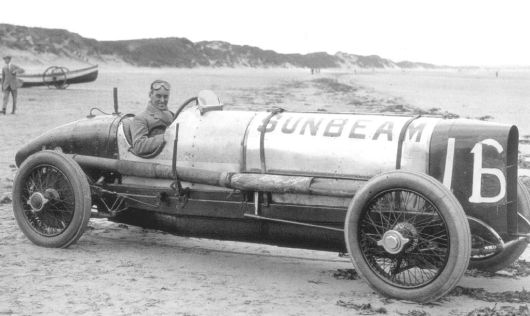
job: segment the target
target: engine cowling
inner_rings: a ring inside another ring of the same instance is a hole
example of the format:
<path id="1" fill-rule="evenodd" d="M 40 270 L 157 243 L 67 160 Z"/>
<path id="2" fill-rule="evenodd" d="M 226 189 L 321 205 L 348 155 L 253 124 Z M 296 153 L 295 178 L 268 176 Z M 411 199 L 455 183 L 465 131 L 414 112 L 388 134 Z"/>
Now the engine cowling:
<path id="1" fill-rule="evenodd" d="M 87 118 L 72 122 L 58 127 L 44 133 L 31 141 L 24 146 L 16 153 L 15 160 L 17 166 L 20 166 L 25 159 L 34 153 L 44 149 L 54 149 L 58 148 L 65 153 L 86 155 L 110 158 L 118 158 L 118 151 L 116 137 L 119 123 L 122 118 L 121 116 L 107 115 Z"/>

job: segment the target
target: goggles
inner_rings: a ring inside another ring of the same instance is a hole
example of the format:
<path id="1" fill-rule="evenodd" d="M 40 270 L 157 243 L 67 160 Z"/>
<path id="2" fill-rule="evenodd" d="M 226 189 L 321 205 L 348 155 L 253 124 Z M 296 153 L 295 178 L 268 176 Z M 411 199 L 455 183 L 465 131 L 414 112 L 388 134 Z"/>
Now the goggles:
<path id="1" fill-rule="evenodd" d="M 155 80 L 151 85 L 151 90 L 159 90 L 162 88 L 163 88 L 169 91 L 170 89 L 170 85 L 168 82 L 161 80 Z"/>

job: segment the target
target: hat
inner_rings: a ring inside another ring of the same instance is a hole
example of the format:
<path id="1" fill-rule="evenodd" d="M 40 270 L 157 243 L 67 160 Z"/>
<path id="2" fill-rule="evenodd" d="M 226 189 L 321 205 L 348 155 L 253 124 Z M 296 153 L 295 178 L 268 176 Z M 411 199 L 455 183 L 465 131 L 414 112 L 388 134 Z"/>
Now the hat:
<path id="1" fill-rule="evenodd" d="M 7 55 L 3 57 L 4 60 L 9 59 L 10 60 L 13 58 L 9 55 Z"/>

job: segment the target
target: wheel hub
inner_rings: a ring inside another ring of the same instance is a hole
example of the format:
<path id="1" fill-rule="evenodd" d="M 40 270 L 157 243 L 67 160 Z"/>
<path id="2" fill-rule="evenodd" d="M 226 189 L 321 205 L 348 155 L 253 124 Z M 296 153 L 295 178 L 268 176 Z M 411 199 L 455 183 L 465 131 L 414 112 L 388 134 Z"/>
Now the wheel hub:
<path id="1" fill-rule="evenodd" d="M 409 238 L 405 238 L 399 231 L 395 230 L 389 230 L 383 235 L 382 239 L 377 242 L 377 245 L 382 246 L 388 253 L 393 254 L 398 254 L 403 250 L 405 246 L 410 240 Z"/>
<path id="2" fill-rule="evenodd" d="M 49 200 L 42 193 L 38 192 L 34 192 L 29 198 L 27 204 L 31 207 L 34 212 L 40 212 L 44 207 Z"/>

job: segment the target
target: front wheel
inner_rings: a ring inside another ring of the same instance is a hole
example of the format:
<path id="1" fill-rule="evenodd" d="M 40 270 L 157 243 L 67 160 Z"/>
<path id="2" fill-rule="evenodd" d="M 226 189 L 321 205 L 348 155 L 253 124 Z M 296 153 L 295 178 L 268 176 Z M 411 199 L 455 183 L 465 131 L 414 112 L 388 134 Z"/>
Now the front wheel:
<path id="1" fill-rule="evenodd" d="M 61 153 L 53 151 L 41 151 L 29 157 L 20 167 L 15 178 L 13 189 L 13 209 L 15 218 L 22 232 L 35 244 L 46 247 L 63 248 L 67 247 L 79 239 L 87 225 L 91 212 L 91 192 L 86 176 L 78 164 L 72 159 Z"/>
<path id="2" fill-rule="evenodd" d="M 345 234 L 346 244 L 354 266 L 373 288 L 385 295 L 396 298 L 421 302 L 428 302 L 440 298 L 456 286 L 467 268 L 471 250 L 470 231 L 463 208 L 454 195 L 436 179 L 424 174 L 402 171 L 392 171 L 372 178 L 355 196 L 349 206 L 345 223 Z"/>

